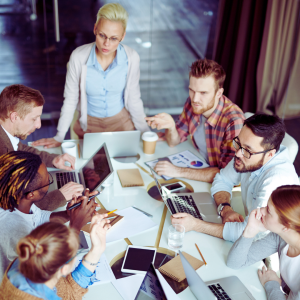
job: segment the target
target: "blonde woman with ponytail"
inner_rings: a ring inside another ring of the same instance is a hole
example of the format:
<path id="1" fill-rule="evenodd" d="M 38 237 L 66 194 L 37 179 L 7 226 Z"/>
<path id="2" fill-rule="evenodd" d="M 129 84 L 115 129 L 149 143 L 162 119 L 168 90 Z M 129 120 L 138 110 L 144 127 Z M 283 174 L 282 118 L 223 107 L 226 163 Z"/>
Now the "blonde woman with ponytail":
<path id="1" fill-rule="evenodd" d="M 87 287 L 92 284 L 97 263 L 105 249 L 106 239 L 106 232 L 109 227 L 109 220 L 103 219 L 108 215 L 104 214 L 94 216 L 91 223 L 91 240 L 92 246 L 89 252 L 83 257 L 82 261 L 73 272 L 77 250 L 79 245 L 78 234 L 71 228 L 59 223 L 49 222 L 39 226 L 28 235 L 20 240 L 17 247 L 18 258 L 11 263 L 6 272 L 0 287 L 0 299 L 29 300 L 43 299 L 48 300 L 70 299 L 75 300 L 82 299 L 83 295 L 87 293 Z"/>

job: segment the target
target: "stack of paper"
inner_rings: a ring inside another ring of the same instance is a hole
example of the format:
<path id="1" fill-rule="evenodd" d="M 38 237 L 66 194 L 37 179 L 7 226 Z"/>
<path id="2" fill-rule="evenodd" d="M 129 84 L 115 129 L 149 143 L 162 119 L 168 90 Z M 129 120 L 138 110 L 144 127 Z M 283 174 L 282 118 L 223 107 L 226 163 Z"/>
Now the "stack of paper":
<path id="1" fill-rule="evenodd" d="M 125 209 L 117 211 L 118 214 L 124 217 L 121 226 L 117 226 L 116 228 L 112 228 L 107 232 L 106 243 L 114 242 L 115 241 L 133 236 L 155 227 L 158 225 L 151 220 L 151 219 L 144 214 L 131 207 Z"/>

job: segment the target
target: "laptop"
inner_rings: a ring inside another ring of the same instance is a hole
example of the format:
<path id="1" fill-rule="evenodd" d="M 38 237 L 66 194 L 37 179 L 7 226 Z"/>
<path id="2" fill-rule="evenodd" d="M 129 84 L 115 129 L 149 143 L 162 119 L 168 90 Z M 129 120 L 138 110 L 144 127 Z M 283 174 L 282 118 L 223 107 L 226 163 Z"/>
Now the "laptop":
<path id="1" fill-rule="evenodd" d="M 104 144 L 97 148 L 96 152 L 94 152 L 92 156 L 82 168 L 78 170 L 70 171 L 58 170 L 49 172 L 52 176 L 54 181 L 49 188 L 49 192 L 60 188 L 66 184 L 71 181 L 79 183 L 83 185 L 84 189 L 89 188 L 91 192 L 99 188 L 104 181 L 113 173 L 113 169 L 107 149 L 105 142 Z"/>
<path id="2" fill-rule="evenodd" d="M 88 133 L 84 134 L 83 145 L 83 159 L 89 159 L 93 153 L 93 149 L 97 148 L 104 143 L 106 143 L 108 150 L 109 155 L 111 158 L 129 156 L 136 156 L 140 150 L 140 140 L 141 132 L 136 130 L 134 131 L 107 132 L 95 133 Z"/>
<path id="3" fill-rule="evenodd" d="M 255 299 L 250 292 L 242 282 L 236 276 L 232 276 L 228 277 L 207 282 L 204 283 L 201 278 L 183 255 L 179 249 L 179 253 L 184 270 L 188 284 L 190 288 L 196 299 L 201 300 L 218 300 L 222 299 L 243 300 L 255 300 Z"/>
<path id="4" fill-rule="evenodd" d="M 174 298 L 174 293 L 170 293 L 168 289 L 167 288 L 168 283 L 167 282 L 163 282 L 163 280 L 166 280 L 161 276 L 159 277 L 156 272 L 160 272 L 156 270 L 153 264 L 154 263 L 151 263 L 142 283 L 134 300 L 173 300 Z M 176 295 L 175 298 L 177 298 Z"/>
<path id="5" fill-rule="evenodd" d="M 205 192 L 193 193 L 172 193 L 166 188 L 160 184 L 155 174 L 151 168 L 152 174 L 159 192 L 164 202 L 172 215 L 178 213 L 188 213 L 197 218 L 203 220 L 207 222 L 216 223 L 222 223 L 222 218 L 218 215 L 217 211 L 217 207 L 214 200 L 209 193 Z"/>

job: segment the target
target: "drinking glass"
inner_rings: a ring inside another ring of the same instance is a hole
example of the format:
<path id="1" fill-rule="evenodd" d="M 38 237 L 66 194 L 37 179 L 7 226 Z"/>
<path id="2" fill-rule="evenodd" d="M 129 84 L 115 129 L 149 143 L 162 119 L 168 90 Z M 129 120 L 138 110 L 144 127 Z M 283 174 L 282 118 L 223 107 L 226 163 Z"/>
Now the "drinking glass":
<path id="1" fill-rule="evenodd" d="M 183 225 L 178 224 L 174 224 L 170 226 L 169 225 L 168 234 L 168 245 L 170 249 L 175 250 L 179 250 L 181 249 L 183 245 L 183 241 L 185 232 L 185 229 Z"/>

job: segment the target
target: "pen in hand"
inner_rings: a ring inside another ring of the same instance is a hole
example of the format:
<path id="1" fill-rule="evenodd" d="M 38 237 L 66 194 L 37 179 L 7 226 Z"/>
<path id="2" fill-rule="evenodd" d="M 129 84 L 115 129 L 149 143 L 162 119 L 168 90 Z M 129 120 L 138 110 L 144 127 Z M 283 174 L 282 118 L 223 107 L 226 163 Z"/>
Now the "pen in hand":
<path id="1" fill-rule="evenodd" d="M 71 210 L 80 206 L 82 202 L 79 202 L 73 205 L 68 208 L 67 209 L 67 210 Z M 91 196 L 90 196 L 88 200 L 90 201 L 91 200 L 94 198 L 99 195 L 99 191 L 98 194 Z"/>

